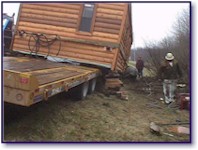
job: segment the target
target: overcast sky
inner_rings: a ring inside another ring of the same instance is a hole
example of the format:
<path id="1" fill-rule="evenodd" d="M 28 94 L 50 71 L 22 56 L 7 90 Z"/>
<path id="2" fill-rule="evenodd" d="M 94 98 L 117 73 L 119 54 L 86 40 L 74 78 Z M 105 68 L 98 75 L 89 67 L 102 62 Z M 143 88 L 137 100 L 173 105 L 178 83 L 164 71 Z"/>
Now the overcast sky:
<path id="1" fill-rule="evenodd" d="M 176 20 L 177 15 L 184 9 L 189 9 L 189 3 L 133 3 L 132 6 L 132 18 L 133 32 L 134 40 L 133 47 L 143 47 L 146 41 L 147 42 L 151 42 L 155 41 L 155 42 L 159 41 L 166 36 L 171 34 L 173 24 Z M 17 14 L 15 16 L 15 20 L 16 22 L 19 6 L 19 4 L 8 3 L 4 3 L 3 8 L 3 12 L 12 15 L 13 13 Z"/>
<path id="2" fill-rule="evenodd" d="M 132 6 L 132 18 L 134 41 L 133 47 L 139 47 L 144 46 L 145 41 L 146 42 L 155 42 L 160 41 L 160 40 L 168 35 L 172 35 L 171 34 L 173 30 L 172 26 L 176 20 L 178 15 L 182 12 L 183 9 L 188 9 L 189 11 L 189 3 L 133 3 Z"/>

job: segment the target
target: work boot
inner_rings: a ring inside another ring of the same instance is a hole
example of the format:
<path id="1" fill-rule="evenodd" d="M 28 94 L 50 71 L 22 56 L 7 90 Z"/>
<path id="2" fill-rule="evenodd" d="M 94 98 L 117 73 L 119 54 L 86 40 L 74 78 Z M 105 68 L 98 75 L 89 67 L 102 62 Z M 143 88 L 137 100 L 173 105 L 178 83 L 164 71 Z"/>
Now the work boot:
<path id="1" fill-rule="evenodd" d="M 175 100 L 174 98 L 170 98 L 170 101 L 171 103 L 176 101 Z"/>
<path id="2" fill-rule="evenodd" d="M 167 104 L 171 103 L 170 102 L 169 98 L 165 96 L 165 103 Z"/>

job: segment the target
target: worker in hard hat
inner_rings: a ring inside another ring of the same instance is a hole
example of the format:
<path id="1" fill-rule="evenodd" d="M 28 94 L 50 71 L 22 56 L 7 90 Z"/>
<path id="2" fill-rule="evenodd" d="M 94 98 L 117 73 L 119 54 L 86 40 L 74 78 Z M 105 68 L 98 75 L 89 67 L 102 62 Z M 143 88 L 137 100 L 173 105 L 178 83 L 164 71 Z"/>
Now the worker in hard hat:
<path id="1" fill-rule="evenodd" d="M 174 102 L 175 98 L 175 95 L 177 83 L 177 79 L 181 78 L 182 77 L 182 73 L 178 63 L 175 59 L 173 54 L 169 52 L 169 53 L 166 54 L 165 59 L 162 64 L 159 71 L 159 75 L 160 79 L 163 79 L 163 91 L 165 99 L 165 103 L 170 104 L 168 103 Z"/>

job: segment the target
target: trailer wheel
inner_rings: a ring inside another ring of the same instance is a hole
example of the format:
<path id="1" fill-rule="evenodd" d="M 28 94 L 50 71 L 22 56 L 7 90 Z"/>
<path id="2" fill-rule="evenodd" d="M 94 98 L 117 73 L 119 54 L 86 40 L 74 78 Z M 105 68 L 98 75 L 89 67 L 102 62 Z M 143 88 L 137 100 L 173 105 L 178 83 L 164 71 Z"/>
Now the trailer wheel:
<path id="1" fill-rule="evenodd" d="M 88 94 L 94 93 L 93 92 L 95 91 L 96 83 L 96 78 L 95 78 L 91 80 L 90 81 L 89 85 Z"/>
<path id="2" fill-rule="evenodd" d="M 87 95 L 89 86 L 89 82 L 86 82 L 80 85 L 79 86 L 76 94 L 76 98 L 79 100 L 80 100 L 84 99 Z"/>

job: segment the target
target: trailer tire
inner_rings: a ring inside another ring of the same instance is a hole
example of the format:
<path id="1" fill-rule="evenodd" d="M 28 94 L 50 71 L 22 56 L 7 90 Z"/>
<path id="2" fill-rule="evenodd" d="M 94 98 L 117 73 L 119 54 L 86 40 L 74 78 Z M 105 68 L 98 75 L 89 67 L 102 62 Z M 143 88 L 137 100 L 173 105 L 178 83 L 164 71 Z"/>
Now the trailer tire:
<path id="1" fill-rule="evenodd" d="M 84 84 L 79 85 L 76 95 L 76 97 L 79 101 L 80 100 L 84 99 L 87 95 L 89 86 L 89 82 L 88 81 L 86 82 L 82 83 Z"/>
<path id="2" fill-rule="evenodd" d="M 95 91 L 96 83 L 96 78 L 95 78 L 91 80 L 90 79 L 89 85 L 88 94 L 90 94 L 94 92 Z"/>

